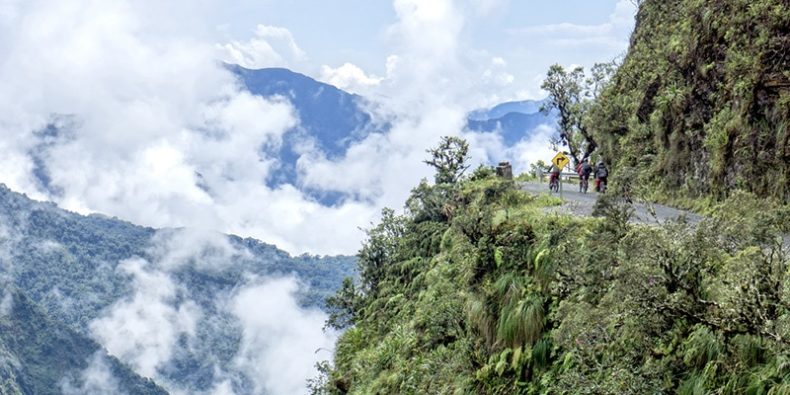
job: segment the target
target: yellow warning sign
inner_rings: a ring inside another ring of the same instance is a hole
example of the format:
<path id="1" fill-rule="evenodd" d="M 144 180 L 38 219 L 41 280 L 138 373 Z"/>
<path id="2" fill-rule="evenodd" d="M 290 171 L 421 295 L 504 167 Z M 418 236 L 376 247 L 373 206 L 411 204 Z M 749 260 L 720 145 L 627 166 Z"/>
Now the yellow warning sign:
<path id="1" fill-rule="evenodd" d="M 557 153 L 551 161 L 557 168 L 562 169 L 570 163 L 570 160 L 564 153 L 560 152 L 561 153 Z"/>

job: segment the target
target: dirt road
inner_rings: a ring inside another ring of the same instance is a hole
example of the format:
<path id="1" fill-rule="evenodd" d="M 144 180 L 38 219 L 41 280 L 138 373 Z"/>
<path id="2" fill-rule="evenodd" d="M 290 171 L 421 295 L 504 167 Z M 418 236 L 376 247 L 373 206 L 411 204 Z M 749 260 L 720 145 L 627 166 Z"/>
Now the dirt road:
<path id="1" fill-rule="evenodd" d="M 634 210 L 632 221 L 637 223 L 654 224 L 677 220 L 683 218 L 689 223 L 694 224 L 699 223 L 703 217 L 693 213 L 658 204 L 635 203 L 633 204 Z M 594 192 L 589 192 L 585 194 L 578 192 L 578 186 L 571 184 L 563 185 L 562 197 L 564 201 L 563 205 L 556 208 L 556 212 L 573 214 L 583 216 L 591 216 L 593 212 L 593 208 L 599 194 Z M 534 193 L 549 193 L 548 184 L 530 183 L 525 183 L 521 185 L 523 190 Z"/>

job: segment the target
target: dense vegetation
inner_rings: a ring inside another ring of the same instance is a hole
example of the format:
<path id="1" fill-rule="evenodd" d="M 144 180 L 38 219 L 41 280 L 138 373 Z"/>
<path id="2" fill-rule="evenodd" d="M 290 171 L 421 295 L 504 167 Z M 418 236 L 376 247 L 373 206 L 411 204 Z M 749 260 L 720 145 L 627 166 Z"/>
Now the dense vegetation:
<path id="1" fill-rule="evenodd" d="M 81 372 L 88 368 L 89 362 L 96 354 L 105 361 L 107 371 L 111 373 L 119 388 L 123 388 L 124 392 L 132 395 L 157 394 L 168 394 L 163 389 L 157 386 L 149 379 L 143 379 L 113 357 L 107 356 L 105 351 L 94 341 L 77 333 L 61 323 L 54 321 L 20 292 L 7 289 L 6 306 L 0 315 L 0 395 L 41 394 L 62 394 L 64 387 L 70 386 L 75 389 L 74 394 L 81 393 L 87 388 L 80 376 Z"/>
<path id="2" fill-rule="evenodd" d="M 786 0 L 734 0 L 718 1 L 684 0 L 679 1 L 643 0 L 641 4 L 629 51 L 617 73 L 591 109 L 587 120 L 603 157 L 614 165 L 614 178 L 640 195 L 655 198 L 692 198 L 705 197 L 720 201 L 736 188 L 763 196 L 790 202 L 790 42 L 790 7 Z"/>
<path id="3" fill-rule="evenodd" d="M 491 169 L 481 168 L 461 182 L 432 185 L 424 183 L 414 190 L 404 217 L 387 210 L 381 223 L 369 231 L 367 242 L 359 253 L 360 283 L 348 282 L 328 303 L 334 309 L 329 325 L 347 328 L 338 343 L 333 367 L 323 366 L 326 376 L 314 382 L 314 393 L 349 394 L 522 394 L 544 393 L 639 394 L 651 393 L 790 394 L 790 260 L 780 234 L 790 231 L 790 211 L 741 192 L 731 197 L 697 227 L 672 222 L 659 227 L 628 223 L 629 207 L 614 199 L 600 201 L 601 218 L 589 219 L 546 214 L 545 208 L 556 203 L 552 198 L 529 196 L 509 182 L 495 178 Z"/>
<path id="4" fill-rule="evenodd" d="M 313 383 L 314 394 L 446 393 L 525 394 L 583 393 L 596 394 L 790 394 L 790 184 L 790 7 L 784 0 L 669 1 L 642 0 L 629 52 L 618 69 L 598 64 L 588 80 L 580 69 L 551 68 L 544 86 L 551 94 L 549 105 L 560 112 L 561 132 L 554 144 L 567 147 L 576 161 L 591 155 L 611 163 L 617 191 L 654 199 L 702 199 L 708 202 L 707 216 L 698 225 L 681 222 L 650 226 L 629 222 L 631 207 L 614 196 L 599 200 L 596 219 L 546 214 L 552 199 L 527 195 L 484 168 L 461 180 L 438 176 L 434 186 L 423 181 L 413 192 L 401 217 L 388 210 L 359 253 L 360 282 L 348 281 L 327 304 L 334 310 L 328 325 L 347 329 L 338 343 L 334 363 L 321 366 L 325 374 Z"/>
<path id="5" fill-rule="evenodd" d="M 234 373 L 232 384 L 237 393 L 253 393 L 252 384 L 246 373 L 234 371 L 233 361 L 239 350 L 242 337 L 240 324 L 224 305 L 229 296 L 253 277 L 277 277 L 294 275 L 310 288 L 299 295 L 302 306 L 317 307 L 340 286 L 343 278 L 354 275 L 354 259 L 350 257 L 293 256 L 256 240 L 216 234 L 213 240 L 226 240 L 233 252 L 217 251 L 219 247 L 202 239 L 186 239 L 183 243 L 191 252 L 180 257 L 168 267 L 161 261 L 169 243 L 182 235 L 183 229 L 154 230 L 98 215 L 83 216 L 63 211 L 52 204 L 35 202 L 0 185 L 0 298 L 5 290 L 13 290 L 37 307 L 39 315 L 14 318 L 14 328 L 21 328 L 23 318 L 37 324 L 44 318 L 60 325 L 57 333 L 68 331 L 67 343 L 54 347 L 48 339 L 55 335 L 45 326 L 30 326 L 26 329 L 0 330 L 0 353 L 8 353 L 8 360 L 26 360 L 19 352 L 36 359 L 32 364 L 40 375 L 30 375 L 26 369 L 15 375 L 17 381 L 25 381 L 29 388 L 37 388 L 71 372 L 61 368 L 67 364 L 78 371 L 87 364 L 85 357 L 93 355 L 96 345 L 91 339 L 90 324 L 108 313 L 115 303 L 135 294 L 134 278 L 118 268 L 123 261 L 137 257 L 148 261 L 150 269 L 166 272 L 173 282 L 175 297 L 172 303 L 194 302 L 202 313 L 197 326 L 196 339 L 188 344 L 181 344 L 168 365 L 159 371 L 160 377 L 167 377 L 168 383 L 193 393 L 209 391 L 217 378 L 216 366 L 223 366 Z M 25 339 L 24 348 L 5 349 L 15 339 Z M 61 361 L 56 357 L 64 354 L 72 356 Z M 120 387 L 130 393 L 137 393 L 130 387 Z M 21 393 L 47 393 L 37 390 Z M 0 379 L 11 377 L 0 373 Z"/>

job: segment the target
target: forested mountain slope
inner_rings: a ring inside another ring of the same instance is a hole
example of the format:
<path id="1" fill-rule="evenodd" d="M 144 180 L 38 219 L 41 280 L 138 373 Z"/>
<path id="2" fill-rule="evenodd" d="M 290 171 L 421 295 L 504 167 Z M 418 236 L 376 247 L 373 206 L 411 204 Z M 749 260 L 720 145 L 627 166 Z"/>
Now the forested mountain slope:
<path id="1" fill-rule="evenodd" d="M 360 283 L 347 282 L 330 303 L 334 310 L 330 324 L 348 328 L 338 342 L 333 366 L 316 394 L 727 394 L 790 394 L 790 252 L 782 247 L 782 233 L 790 231 L 790 210 L 738 192 L 695 227 L 678 222 L 655 226 L 629 224 L 630 208 L 616 199 L 602 199 L 597 210 L 604 218 L 589 219 L 545 213 L 545 208 L 558 202 L 552 198 L 530 195 L 493 176 L 493 170 L 481 168 L 468 179 L 455 184 L 419 185 L 407 202 L 408 212 L 403 217 L 387 212 L 359 252 Z"/>
<path id="2" fill-rule="evenodd" d="M 168 394 L 149 379 L 141 378 L 115 358 L 106 355 L 106 351 L 94 341 L 79 334 L 65 325 L 52 319 L 20 292 L 5 288 L 3 306 L 0 310 L 0 394 L 7 395 L 16 394 L 37 395 L 65 393 L 71 395 L 83 394 L 116 393 L 122 392 L 131 395 Z M 103 375 L 113 378 L 104 382 L 97 381 L 95 375 Z"/>
<path id="3" fill-rule="evenodd" d="M 647 197 L 709 197 L 721 199 L 734 189 L 750 191 L 762 196 L 790 201 L 790 45 L 790 4 L 784 0 L 733 0 L 713 1 L 683 0 L 677 1 L 643 0 L 639 10 L 630 48 L 610 87 L 601 95 L 592 112 L 588 123 L 595 132 L 601 155 L 614 164 L 614 177 Z"/>
<path id="4" fill-rule="evenodd" d="M 247 291 L 266 290 L 266 279 L 292 277 L 305 285 L 297 294 L 298 304 L 287 309 L 288 300 L 280 300 L 281 313 L 318 311 L 324 299 L 339 287 L 344 277 L 355 275 L 352 257 L 293 256 L 257 240 L 187 229 L 151 229 L 99 215 L 84 216 L 65 211 L 50 203 L 37 202 L 0 185 L 0 283 L 3 291 L 14 290 L 39 308 L 44 321 L 35 316 L 18 317 L 9 322 L 10 328 L 29 325 L 25 339 L 18 329 L 0 332 L 1 341 L 8 347 L 9 335 L 29 341 L 56 335 L 47 325 L 34 325 L 38 321 L 57 323 L 57 333 L 65 333 L 68 341 L 89 342 L 66 360 L 40 358 L 32 367 L 45 377 L 63 376 L 70 372 L 61 368 L 66 365 L 76 369 L 88 364 L 84 356 L 92 357 L 96 341 L 141 375 L 153 378 L 166 389 L 190 393 L 206 393 L 221 383 L 238 394 L 255 393 L 258 376 L 246 365 L 246 357 L 253 354 L 244 325 L 244 317 L 263 316 L 266 312 L 239 307 L 239 299 Z M 12 358 L 24 360 L 18 353 L 27 349 L 5 348 Z M 35 380 L 26 384 L 35 388 L 46 382 Z M 54 346 L 54 355 L 64 351 Z M 131 388 L 121 387 L 126 392 L 133 393 Z M 268 296 L 289 298 L 285 294 Z M 82 357 L 80 364 L 70 365 Z"/>

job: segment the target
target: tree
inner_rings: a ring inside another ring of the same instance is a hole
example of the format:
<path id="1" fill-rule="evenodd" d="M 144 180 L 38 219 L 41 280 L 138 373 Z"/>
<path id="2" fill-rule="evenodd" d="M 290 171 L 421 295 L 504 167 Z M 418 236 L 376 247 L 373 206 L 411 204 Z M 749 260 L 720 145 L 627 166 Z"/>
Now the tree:
<path id="1" fill-rule="evenodd" d="M 558 122 L 559 132 L 551 142 L 556 150 L 559 146 L 567 147 L 575 167 L 582 160 L 589 158 L 598 146 L 588 126 L 587 114 L 594 100 L 606 87 L 617 68 L 617 63 L 613 61 L 608 63 L 600 63 L 593 66 L 591 70 L 591 76 L 587 79 L 583 67 L 576 67 L 569 71 L 557 63 L 551 66 L 541 88 L 549 92 L 548 102 L 542 109 L 543 113 L 547 113 L 555 109 L 560 113 Z"/>
<path id="2" fill-rule="evenodd" d="M 454 136 L 444 136 L 437 147 L 425 151 L 431 154 L 431 159 L 423 161 L 436 169 L 435 184 L 455 184 L 469 167 L 467 163 L 469 146 L 466 140 L 462 138 Z"/>
<path id="3" fill-rule="evenodd" d="M 552 109 L 556 109 L 559 113 L 558 127 L 559 125 L 559 134 L 553 138 L 552 143 L 556 149 L 560 146 L 568 147 L 574 166 L 589 156 L 596 149 L 596 144 L 582 123 L 583 114 L 585 109 L 585 75 L 582 67 L 577 67 L 570 71 L 566 71 L 561 65 L 557 64 L 551 66 L 541 88 L 549 92 L 548 104 L 543 108 L 543 112 L 548 112 Z"/>
<path id="4" fill-rule="evenodd" d="M 342 330 L 354 325 L 361 306 L 361 297 L 356 288 L 353 278 L 345 278 L 341 287 L 334 295 L 326 298 L 326 306 L 329 316 L 326 322 L 326 327 Z"/>
<path id="5" fill-rule="evenodd" d="M 591 95 L 593 100 L 597 100 L 601 93 L 608 85 L 618 68 L 619 64 L 618 59 L 613 61 L 604 63 L 596 63 L 590 70 L 590 76 L 586 81 L 589 95 Z"/>
<path id="6" fill-rule="evenodd" d="M 530 163 L 530 174 L 533 176 L 537 177 L 538 175 L 538 169 L 542 169 L 545 171 L 548 167 L 548 166 L 543 160 L 539 160 L 534 163 Z"/>
<path id="7" fill-rule="evenodd" d="M 362 292 L 366 296 L 377 295 L 379 283 L 384 276 L 387 265 L 398 261 L 397 255 L 400 239 L 406 230 L 405 225 L 406 220 L 401 216 L 396 215 L 392 209 L 386 208 L 382 210 L 382 218 L 380 223 L 371 229 L 366 231 L 367 239 L 358 254 L 358 263 Z M 355 290 L 351 289 L 352 293 L 356 294 Z"/>

